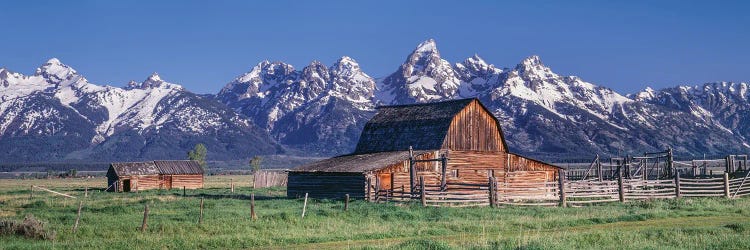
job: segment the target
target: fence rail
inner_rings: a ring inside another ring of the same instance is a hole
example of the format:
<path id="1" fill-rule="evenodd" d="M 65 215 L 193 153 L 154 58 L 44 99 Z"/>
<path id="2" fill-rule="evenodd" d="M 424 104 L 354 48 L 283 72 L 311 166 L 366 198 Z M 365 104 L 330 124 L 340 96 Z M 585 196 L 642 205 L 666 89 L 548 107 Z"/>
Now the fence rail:
<path id="1" fill-rule="evenodd" d="M 728 174 L 724 174 L 724 178 L 683 178 L 677 177 L 667 180 L 620 179 L 616 180 L 566 180 L 555 182 L 549 182 L 519 183 L 496 181 L 493 177 L 489 177 L 487 183 L 448 183 L 444 186 L 436 185 L 424 185 L 423 179 L 413 188 L 414 192 L 409 192 L 403 187 L 376 191 L 373 201 L 380 202 L 403 202 L 415 200 L 421 200 L 423 206 L 452 206 L 456 207 L 473 206 L 495 206 L 499 205 L 518 206 L 581 206 L 590 204 L 655 199 L 670 199 L 682 197 L 723 197 L 730 198 L 741 197 L 750 195 L 750 180 L 747 176 L 730 179 Z"/>

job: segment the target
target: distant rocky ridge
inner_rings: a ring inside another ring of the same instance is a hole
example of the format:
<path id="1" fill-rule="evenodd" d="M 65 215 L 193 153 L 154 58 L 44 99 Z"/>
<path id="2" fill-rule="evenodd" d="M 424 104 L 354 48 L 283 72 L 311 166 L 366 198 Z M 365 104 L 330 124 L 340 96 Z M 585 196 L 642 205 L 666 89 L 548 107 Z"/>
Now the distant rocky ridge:
<path id="1" fill-rule="evenodd" d="M 344 56 L 329 66 L 315 60 L 300 70 L 283 62 L 264 61 L 230 82 L 217 95 L 194 95 L 180 86 L 163 81 L 156 73 L 143 82 L 132 82 L 122 88 L 90 84 L 74 70 L 55 59 L 49 61 L 32 76 L 24 76 L 0 68 L 0 145 L 14 148 L 0 153 L 11 159 L 26 160 L 30 158 L 75 159 L 93 158 L 133 159 L 160 156 L 179 158 L 196 142 L 205 141 L 218 149 L 213 157 L 224 159 L 241 159 L 256 154 L 285 153 L 320 156 L 350 153 L 355 146 L 362 128 L 380 105 L 420 103 L 461 98 L 478 98 L 500 119 L 511 150 L 546 160 L 592 157 L 596 152 L 605 156 L 635 154 L 672 147 L 678 155 L 683 157 L 747 152 L 750 147 L 747 136 L 750 131 L 750 107 L 747 83 L 720 82 L 655 90 L 648 88 L 636 94 L 624 95 L 573 76 L 562 76 L 555 73 L 536 56 L 530 56 L 511 68 L 496 67 L 476 55 L 454 64 L 442 59 L 434 39 L 419 44 L 393 74 L 377 79 L 365 73 L 354 59 Z M 43 152 L 33 157 L 24 156 L 36 151 Z"/>
<path id="2" fill-rule="evenodd" d="M 74 160 L 127 160 L 150 159 L 183 159 L 187 151 L 197 143 L 203 143 L 212 149 L 209 156 L 213 159 L 232 159 L 257 154 L 271 154 L 281 152 L 282 148 L 270 138 L 264 130 L 257 127 L 248 119 L 214 100 L 201 97 L 187 91 L 181 86 L 164 81 L 155 73 L 140 83 L 132 81 L 124 88 L 94 85 L 72 68 L 55 59 L 50 59 L 29 77 L 0 68 L 0 158 L 4 162 L 28 162 Z"/>
<path id="3" fill-rule="evenodd" d="M 418 45 L 395 72 L 381 79 L 374 79 L 361 72 L 358 66 L 354 70 L 357 80 L 342 81 L 332 69 L 318 74 L 324 68 L 317 61 L 298 72 L 289 64 L 264 62 L 228 84 L 217 96 L 221 102 L 250 117 L 259 124 L 263 124 L 273 137 L 285 145 L 319 154 L 337 154 L 351 152 L 366 120 L 375 114 L 373 107 L 381 105 L 419 103 L 462 98 L 478 98 L 500 119 L 512 150 L 545 159 L 593 157 L 595 153 L 606 155 L 640 154 L 672 147 L 681 156 L 745 152 L 749 149 L 746 137 L 749 120 L 737 112 L 747 110 L 747 83 L 710 83 L 700 87 L 689 87 L 676 98 L 671 93 L 686 87 L 656 91 L 650 90 L 630 96 L 620 94 L 608 88 L 595 85 L 574 76 L 562 76 L 555 73 L 536 56 L 530 56 L 513 68 L 499 68 L 486 62 L 477 54 L 453 65 L 440 57 L 435 40 L 428 40 Z M 296 90 L 309 83 L 314 82 L 316 92 Z M 707 88 L 713 90 L 710 94 L 694 90 Z M 341 60 L 354 62 L 349 57 Z M 328 104 L 334 98 L 336 105 Z"/>

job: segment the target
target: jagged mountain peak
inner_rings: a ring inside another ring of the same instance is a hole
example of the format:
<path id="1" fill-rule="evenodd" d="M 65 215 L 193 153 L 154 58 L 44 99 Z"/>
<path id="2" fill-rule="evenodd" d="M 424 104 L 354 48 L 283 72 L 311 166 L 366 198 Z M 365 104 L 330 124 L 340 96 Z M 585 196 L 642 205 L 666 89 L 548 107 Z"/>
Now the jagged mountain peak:
<path id="1" fill-rule="evenodd" d="M 361 70 L 360 66 L 356 60 L 347 56 L 343 56 L 333 64 L 329 70 L 334 77 L 342 77 L 348 79 L 360 75 L 366 78 L 371 78 Z"/>
<path id="2" fill-rule="evenodd" d="M 543 66 L 543 63 L 541 59 L 538 55 L 532 55 L 528 57 L 524 59 L 523 59 L 520 65 L 527 66 Z"/>
<path id="3" fill-rule="evenodd" d="M 435 42 L 432 38 L 419 44 L 397 71 L 382 80 L 378 82 L 378 91 L 377 95 L 379 100 L 386 104 L 396 104 L 428 102 L 430 101 L 451 99 L 459 96 L 459 89 L 461 81 L 452 65 L 447 61 L 441 58 Z"/>
<path id="4" fill-rule="evenodd" d="M 439 61 L 441 57 L 436 43 L 434 39 L 429 39 L 419 44 L 409 56 L 407 59 L 407 63 L 416 64 L 433 62 L 434 61 Z"/>
<path id="5" fill-rule="evenodd" d="M 482 65 L 488 65 L 485 60 L 475 53 L 474 55 L 464 60 L 465 63 L 475 64 Z"/>
<path id="6" fill-rule="evenodd" d="M 539 56 L 533 55 L 524 59 L 518 64 L 516 65 L 515 70 L 519 72 L 520 74 L 533 75 L 546 78 L 551 77 L 556 77 L 557 75 L 552 72 L 550 68 L 543 64 L 543 63 Z"/>
<path id="7" fill-rule="evenodd" d="M 346 56 L 343 56 L 337 60 L 332 66 L 331 68 L 355 68 L 358 70 L 360 67 L 358 62 L 354 59 L 350 57 Z"/>
<path id="8" fill-rule="evenodd" d="M 153 72 L 146 80 L 148 81 L 157 82 L 163 82 L 163 81 L 157 72 Z"/>
<path id="9" fill-rule="evenodd" d="M 493 65 L 488 63 L 482 58 L 478 54 L 474 54 L 474 55 L 466 59 L 460 63 L 456 63 L 455 67 L 464 77 L 466 82 L 471 80 L 469 79 L 477 76 L 487 78 L 497 74 L 502 73 L 502 69 L 498 69 Z"/>
<path id="10" fill-rule="evenodd" d="M 438 53 L 437 45 L 434 39 L 431 38 L 425 41 L 424 41 L 418 45 L 414 51 L 414 52 L 423 53 Z"/>
<path id="11" fill-rule="evenodd" d="M 653 99 L 656 95 L 657 93 L 658 92 L 649 86 L 642 90 L 634 94 L 629 95 L 627 96 L 634 99 L 637 101 L 644 101 Z"/>
<path id="12" fill-rule="evenodd" d="M 126 89 L 134 89 L 139 88 L 140 84 L 141 83 L 134 81 L 136 80 L 132 80 L 126 85 Z"/>
<path id="13" fill-rule="evenodd" d="M 168 89 L 183 90 L 183 87 L 177 84 L 171 83 L 164 81 L 158 73 L 154 72 L 147 78 L 143 82 L 139 83 L 134 81 L 130 81 L 125 89 Z"/>
<path id="14" fill-rule="evenodd" d="M 61 61 L 57 58 L 53 58 L 55 57 L 48 59 L 45 64 L 51 64 L 62 65 Z"/>
<path id="15" fill-rule="evenodd" d="M 55 81 L 59 81 L 69 79 L 74 76 L 78 74 L 76 70 L 69 66 L 62 63 L 59 59 L 55 58 L 51 58 L 38 68 L 36 70 L 34 76 L 40 76 Z"/>
<path id="16" fill-rule="evenodd" d="M 321 62 L 317 60 L 314 60 L 310 62 L 311 63 L 304 68 L 303 67 L 303 71 L 311 70 L 322 71 L 327 71 L 328 67 L 324 64 Z"/>

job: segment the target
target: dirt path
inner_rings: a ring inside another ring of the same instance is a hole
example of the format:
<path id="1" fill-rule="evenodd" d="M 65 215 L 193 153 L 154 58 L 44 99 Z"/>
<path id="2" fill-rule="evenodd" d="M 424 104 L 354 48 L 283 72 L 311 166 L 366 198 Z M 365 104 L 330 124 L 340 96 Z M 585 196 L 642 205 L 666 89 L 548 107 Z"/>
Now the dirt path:
<path id="1" fill-rule="evenodd" d="M 579 233 L 593 232 L 600 230 L 614 230 L 618 231 L 623 230 L 634 231 L 646 229 L 699 227 L 714 226 L 722 226 L 733 223 L 737 223 L 750 222 L 750 217 L 740 216 L 707 216 L 703 217 L 684 217 L 657 219 L 642 221 L 630 221 L 578 226 L 571 227 L 533 230 L 528 230 L 523 233 L 525 237 L 554 232 L 559 232 L 562 228 L 567 234 L 572 232 Z M 335 249 L 370 246 L 377 246 L 382 247 L 396 245 L 405 241 L 416 239 L 428 239 L 441 241 L 453 244 L 484 241 L 487 237 L 493 237 L 499 234 L 517 236 L 519 231 L 507 231 L 505 232 L 491 232 L 492 236 L 472 234 L 464 234 L 440 236 L 422 236 L 380 239 L 340 241 L 268 247 L 267 249 Z"/>

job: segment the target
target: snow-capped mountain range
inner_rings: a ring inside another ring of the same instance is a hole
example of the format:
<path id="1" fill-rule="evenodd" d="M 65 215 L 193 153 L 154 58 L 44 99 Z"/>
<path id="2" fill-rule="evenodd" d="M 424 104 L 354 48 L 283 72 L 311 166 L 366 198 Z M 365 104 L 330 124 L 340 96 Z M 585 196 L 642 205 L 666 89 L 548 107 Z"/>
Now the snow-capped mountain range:
<path id="1" fill-rule="evenodd" d="M 213 146 L 213 157 L 219 159 L 230 159 L 236 154 L 265 154 L 277 152 L 281 148 L 273 142 L 262 129 L 258 128 L 247 118 L 212 100 L 203 98 L 189 92 L 179 85 L 163 81 L 156 72 L 140 83 L 132 81 L 124 88 L 96 85 L 91 83 L 74 69 L 53 58 L 37 69 L 33 75 L 28 76 L 0 69 L 0 156 L 5 161 L 41 161 L 75 159 L 126 160 L 152 158 L 184 158 L 186 151 L 198 142 Z M 254 145 L 250 145 L 244 140 L 252 140 Z"/>
<path id="2" fill-rule="evenodd" d="M 608 88 L 589 83 L 575 76 L 562 76 L 555 73 L 536 56 L 530 56 L 511 68 L 500 68 L 486 62 L 478 54 L 454 64 L 442 59 L 434 39 L 419 44 L 393 74 L 377 79 L 365 73 L 354 59 L 344 56 L 329 66 L 315 60 L 300 70 L 283 62 L 264 61 L 230 82 L 216 95 L 198 96 L 175 84 L 164 82 L 156 73 L 141 83 L 132 81 L 122 88 L 92 84 L 74 70 L 55 59 L 48 61 L 29 77 L 0 68 L 0 145 L 13 148 L 2 152 L 3 157 L 27 154 L 33 150 L 41 150 L 54 159 L 83 159 L 92 156 L 121 159 L 154 157 L 154 152 L 171 152 L 168 157 L 179 158 L 196 142 L 208 139 L 210 146 L 220 147 L 214 158 L 239 159 L 258 153 L 294 152 L 309 155 L 331 155 L 351 152 L 364 125 L 380 105 L 405 104 L 477 97 L 501 120 L 511 150 L 545 159 L 578 158 L 595 154 L 612 155 L 637 154 L 671 147 L 681 156 L 711 155 L 747 152 L 750 148 L 747 136 L 750 131 L 750 104 L 747 83 L 710 83 L 700 86 L 681 86 L 659 90 L 647 89 L 635 94 L 623 95 Z"/>

